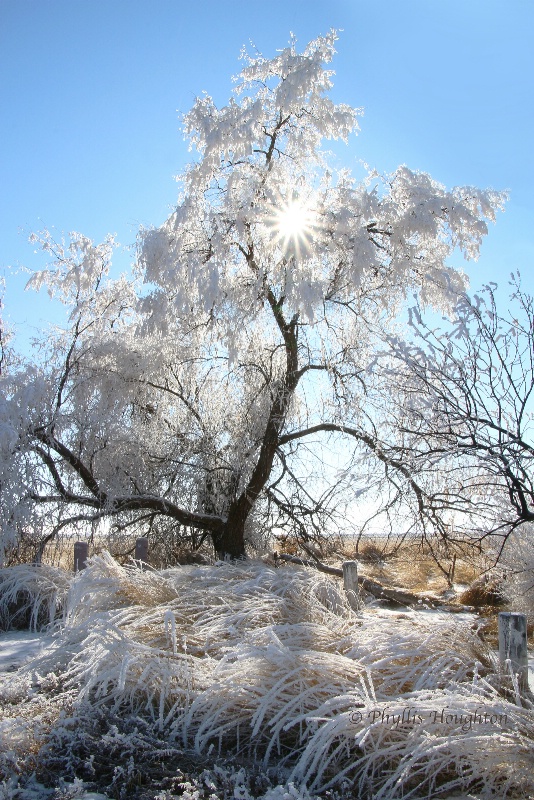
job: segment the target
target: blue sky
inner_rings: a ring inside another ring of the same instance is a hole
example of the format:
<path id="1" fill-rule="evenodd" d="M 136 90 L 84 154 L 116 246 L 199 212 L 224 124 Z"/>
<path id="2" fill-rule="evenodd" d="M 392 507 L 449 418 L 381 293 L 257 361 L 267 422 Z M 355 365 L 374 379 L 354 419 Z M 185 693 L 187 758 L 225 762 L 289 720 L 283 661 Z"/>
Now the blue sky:
<path id="1" fill-rule="evenodd" d="M 241 46 L 251 40 L 267 57 L 286 45 L 291 30 L 302 45 L 332 27 L 342 29 L 335 61 L 334 100 L 365 108 L 360 134 L 345 149 L 335 148 L 341 162 L 357 170 L 360 158 L 380 171 L 391 171 L 401 163 L 426 172 L 448 186 L 468 184 L 510 190 L 511 198 L 506 211 L 491 230 L 478 263 L 466 266 L 474 289 L 489 279 L 505 284 L 511 269 L 521 269 L 525 285 L 534 292 L 534 171 L 532 151 L 534 104 L 534 3 L 530 0 L 374 0 L 333 0 L 329 2 L 272 0 L 267 3 L 153 0 L 0 0 L 0 97 L 2 141 L 0 161 L 0 277 L 5 277 L 4 315 L 17 332 L 21 346 L 52 313 L 47 295 L 23 293 L 26 276 L 12 275 L 7 266 L 37 268 L 41 265 L 26 235 L 45 226 L 64 233 L 75 229 L 100 242 L 111 231 L 124 246 L 134 244 L 137 227 L 162 223 L 177 196 L 176 176 L 191 157 L 180 131 L 180 117 L 204 89 L 221 105 L 229 100 Z M 126 269 L 132 257 L 127 250 L 118 255 L 118 266 Z"/>

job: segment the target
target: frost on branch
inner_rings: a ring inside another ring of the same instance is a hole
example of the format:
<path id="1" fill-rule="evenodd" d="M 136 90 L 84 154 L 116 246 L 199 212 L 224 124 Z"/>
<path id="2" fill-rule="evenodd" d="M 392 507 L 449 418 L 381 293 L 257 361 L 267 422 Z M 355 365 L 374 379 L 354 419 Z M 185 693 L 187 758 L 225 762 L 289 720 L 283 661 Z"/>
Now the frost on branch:
<path id="1" fill-rule="evenodd" d="M 140 260 L 148 279 L 171 295 L 178 314 L 210 310 L 223 316 L 228 303 L 244 321 L 255 315 L 265 300 L 266 284 L 283 292 L 287 310 L 313 320 L 325 297 L 330 301 L 360 299 L 376 292 L 387 293 L 389 302 L 404 295 L 409 288 L 423 288 L 427 301 L 437 305 L 449 301 L 464 285 L 462 276 L 446 266 L 446 259 L 457 246 L 467 258 L 476 258 L 489 220 L 493 221 L 504 199 L 502 194 L 465 187 L 448 191 L 429 177 L 402 167 L 390 176 L 373 176 L 359 185 L 347 174 L 326 169 L 325 156 L 319 149 L 323 140 L 346 137 L 357 128 L 355 109 L 334 105 L 327 95 L 333 73 L 322 66 L 332 58 L 335 34 L 313 42 L 299 55 L 294 42 L 274 59 L 250 58 L 238 79 L 238 97 L 219 110 L 208 96 L 200 98 L 185 119 L 185 130 L 200 156 L 183 177 L 184 193 L 174 213 L 159 230 L 146 232 L 141 239 Z M 287 249 L 273 230 L 273 210 L 298 198 L 308 208 L 309 232 L 303 233 L 301 247 Z"/>
<path id="2" fill-rule="evenodd" d="M 197 158 L 183 172 L 178 204 L 162 226 L 140 231 L 134 276 L 113 279 L 110 270 L 112 238 L 97 246 L 77 233 L 69 243 L 55 243 L 47 233 L 39 241 L 54 262 L 30 281 L 32 289 L 44 283 L 70 310 L 70 328 L 51 334 L 33 363 L 4 379 L 2 487 L 5 535 L 16 537 L 30 525 L 42 531 L 38 539 L 107 522 L 121 531 L 162 534 L 169 526 L 211 537 L 217 553 L 240 557 L 257 534 L 277 528 L 305 538 L 338 527 L 348 500 L 334 474 L 359 469 L 361 484 L 399 478 L 409 493 L 420 491 L 399 462 L 378 443 L 370 408 L 377 339 L 394 321 L 408 294 L 418 293 L 423 303 L 445 308 L 455 302 L 467 279 L 446 262 L 455 248 L 475 259 L 488 226 L 505 199 L 501 193 L 469 188 L 446 189 L 430 177 L 402 166 L 389 176 L 372 171 L 359 183 L 348 171 L 331 168 L 323 144 L 356 133 L 359 110 L 331 100 L 335 31 L 298 51 L 294 40 L 272 59 L 247 55 L 231 101 L 219 109 L 208 94 L 198 98 L 183 123 Z M 327 469 L 341 437 L 350 444 L 347 464 Z"/>
<path id="3" fill-rule="evenodd" d="M 48 269 L 34 273 L 25 287 L 38 290 L 45 284 L 51 296 L 59 295 L 64 302 L 68 303 L 85 295 L 92 295 L 96 285 L 109 273 L 113 249 L 117 245 L 110 234 L 102 244 L 95 246 L 91 240 L 79 233 L 71 233 L 69 244 L 64 241 L 56 242 L 49 231 L 45 231 L 40 234 L 32 234 L 29 241 L 36 244 L 54 259 L 54 269 Z"/>

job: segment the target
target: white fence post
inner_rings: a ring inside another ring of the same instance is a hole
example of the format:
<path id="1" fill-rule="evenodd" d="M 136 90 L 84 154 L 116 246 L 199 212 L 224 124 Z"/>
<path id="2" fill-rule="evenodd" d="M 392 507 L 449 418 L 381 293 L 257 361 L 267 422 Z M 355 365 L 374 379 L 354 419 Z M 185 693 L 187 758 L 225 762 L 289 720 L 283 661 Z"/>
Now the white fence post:
<path id="1" fill-rule="evenodd" d="M 77 572 L 85 568 L 88 556 L 89 546 L 87 542 L 81 542 L 79 541 L 74 543 L 74 571 Z"/>
<path id="2" fill-rule="evenodd" d="M 347 561 L 342 564 L 343 574 L 343 582 L 348 601 L 352 609 L 359 610 L 358 568 L 357 561 Z"/>
<path id="3" fill-rule="evenodd" d="M 510 661 L 512 672 L 518 675 L 518 684 L 521 694 L 529 690 L 528 680 L 527 624 L 527 618 L 524 614 L 511 612 L 499 612 L 499 660 L 503 669 L 506 661 Z"/>
<path id="4" fill-rule="evenodd" d="M 148 563 L 148 537 L 141 537 L 136 540 L 135 551 L 135 560 L 143 562 Z"/>

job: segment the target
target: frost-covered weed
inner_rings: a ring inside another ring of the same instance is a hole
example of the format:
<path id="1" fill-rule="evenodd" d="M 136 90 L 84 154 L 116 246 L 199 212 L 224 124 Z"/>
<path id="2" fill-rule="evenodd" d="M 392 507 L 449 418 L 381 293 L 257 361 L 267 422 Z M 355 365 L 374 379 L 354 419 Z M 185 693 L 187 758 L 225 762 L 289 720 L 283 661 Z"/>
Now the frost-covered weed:
<path id="1" fill-rule="evenodd" d="M 65 570 L 42 564 L 38 565 L 22 564 L 0 570 L 0 630 L 7 630 L 15 628 L 26 628 L 32 630 L 37 630 L 51 624 L 61 616 L 65 599 L 69 586 L 69 578 Z"/>
<path id="2" fill-rule="evenodd" d="M 7 781 L 0 782 L 0 800 L 108 800 L 107 796 L 99 792 L 87 791 L 83 781 L 75 779 L 71 784 L 60 779 L 58 788 L 51 789 L 38 782 L 32 775 L 28 780 L 21 781 L 14 777 Z"/>
<path id="3" fill-rule="evenodd" d="M 65 708 L 52 722 L 39 754 L 42 772 L 91 781 L 101 774 L 101 785 L 117 796 L 127 791 L 131 797 L 147 782 L 162 792 L 197 798 L 295 800 L 328 792 L 347 798 L 433 797 L 439 791 L 466 791 L 475 787 L 482 797 L 505 797 L 534 791 L 533 713 L 502 698 L 491 682 L 491 662 L 469 624 L 442 613 L 385 614 L 371 609 L 354 615 L 335 581 L 303 568 L 271 568 L 260 562 L 184 567 L 155 572 L 117 565 L 108 554 L 91 558 L 88 568 L 73 579 L 66 603 L 65 620 L 50 649 L 17 676 L 32 675 L 39 696 Z M 255 764 L 265 783 L 253 783 L 249 766 L 233 789 L 219 776 L 212 789 L 196 778 L 222 758 L 234 764 Z M 476 722 L 482 708 L 493 724 Z M 475 724 L 467 725 L 468 714 L 475 715 Z"/>

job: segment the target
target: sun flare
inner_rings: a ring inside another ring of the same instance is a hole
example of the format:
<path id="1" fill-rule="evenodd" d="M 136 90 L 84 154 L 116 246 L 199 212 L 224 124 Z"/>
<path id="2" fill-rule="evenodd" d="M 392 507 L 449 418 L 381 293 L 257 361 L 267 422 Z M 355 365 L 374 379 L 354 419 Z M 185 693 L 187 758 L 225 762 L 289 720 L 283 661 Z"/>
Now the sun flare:
<path id="1" fill-rule="evenodd" d="M 315 225 L 315 215 L 309 204 L 294 196 L 291 200 L 282 200 L 271 217 L 271 224 L 277 241 L 286 251 L 290 251 L 298 256 L 308 251 L 312 238 Z"/>
<path id="2" fill-rule="evenodd" d="M 296 200 L 290 202 L 278 211 L 276 226 L 279 236 L 284 239 L 298 239 L 304 235 L 310 228 L 310 214 L 309 209 L 301 202 Z"/>

